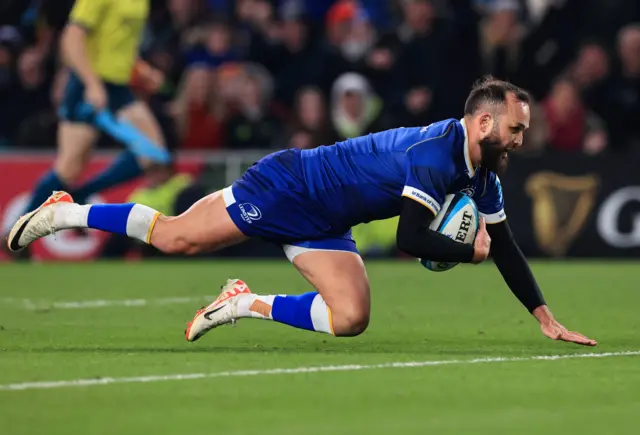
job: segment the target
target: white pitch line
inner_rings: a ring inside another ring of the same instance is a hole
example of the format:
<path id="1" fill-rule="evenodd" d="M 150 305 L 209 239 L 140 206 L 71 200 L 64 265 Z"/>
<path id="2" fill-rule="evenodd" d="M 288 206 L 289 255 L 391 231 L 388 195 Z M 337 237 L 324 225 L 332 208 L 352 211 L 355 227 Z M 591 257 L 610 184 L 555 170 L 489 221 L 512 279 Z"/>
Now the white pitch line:
<path id="1" fill-rule="evenodd" d="M 19 304 L 28 310 L 63 309 L 84 309 L 114 307 L 138 307 L 152 305 L 165 305 L 182 304 L 207 301 L 211 301 L 216 298 L 213 296 L 203 296 L 199 297 L 172 297 L 152 299 L 103 300 L 64 301 L 50 301 L 14 298 L 4 298 L 0 299 L 0 303 L 7 304 Z"/>
<path id="2" fill-rule="evenodd" d="M 396 368 L 409 368 L 448 365 L 463 365 L 531 361 L 553 361 L 569 359 L 590 358 L 602 358 L 632 356 L 640 356 L 640 351 L 622 351 L 620 352 L 572 354 L 560 355 L 544 355 L 525 357 L 493 357 L 464 360 L 442 360 L 386 363 L 367 365 L 337 365 L 291 368 L 282 368 L 259 370 L 249 370 L 203 373 L 180 374 L 114 378 L 110 377 L 87 379 L 16 383 L 0 385 L 0 391 L 15 391 L 39 389 L 50 389 L 70 387 L 85 387 L 101 385 L 127 383 L 144 383 L 211 378 L 234 377 L 309 373 L 353 371 Z"/>

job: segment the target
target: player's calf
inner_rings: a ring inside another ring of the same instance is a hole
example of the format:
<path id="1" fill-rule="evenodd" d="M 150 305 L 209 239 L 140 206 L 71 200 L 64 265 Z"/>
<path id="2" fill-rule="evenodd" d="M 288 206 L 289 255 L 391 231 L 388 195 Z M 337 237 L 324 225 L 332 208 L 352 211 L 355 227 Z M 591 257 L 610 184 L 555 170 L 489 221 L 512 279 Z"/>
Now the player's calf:
<path id="1" fill-rule="evenodd" d="M 248 239 L 237 227 L 228 214 L 224 201 L 220 192 L 216 192 L 199 200 L 185 212 L 179 216 L 173 217 L 160 216 L 152 232 L 149 242 L 155 247 L 166 253 L 191 255 L 200 253 L 213 251 L 242 242 Z"/>
<path id="2" fill-rule="evenodd" d="M 334 250 L 310 249 L 305 252 L 299 253 L 294 257 L 290 258 L 296 268 L 313 286 L 326 303 L 331 313 L 333 333 L 338 336 L 356 336 L 364 332 L 368 326 L 370 313 L 370 289 L 363 261 L 357 253 Z"/>

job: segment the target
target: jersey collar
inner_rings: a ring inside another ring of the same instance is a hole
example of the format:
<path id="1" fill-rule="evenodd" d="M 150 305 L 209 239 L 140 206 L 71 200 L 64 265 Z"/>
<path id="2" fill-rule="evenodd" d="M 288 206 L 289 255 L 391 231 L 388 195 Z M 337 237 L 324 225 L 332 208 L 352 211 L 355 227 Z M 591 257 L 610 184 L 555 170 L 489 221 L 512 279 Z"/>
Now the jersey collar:
<path id="1" fill-rule="evenodd" d="M 463 149 L 464 159 L 466 167 L 466 172 L 469 178 L 473 178 L 475 175 L 475 169 L 472 164 L 470 157 L 470 153 L 469 146 L 467 131 L 465 119 L 463 117 L 460 121 L 464 134 L 464 140 Z"/>

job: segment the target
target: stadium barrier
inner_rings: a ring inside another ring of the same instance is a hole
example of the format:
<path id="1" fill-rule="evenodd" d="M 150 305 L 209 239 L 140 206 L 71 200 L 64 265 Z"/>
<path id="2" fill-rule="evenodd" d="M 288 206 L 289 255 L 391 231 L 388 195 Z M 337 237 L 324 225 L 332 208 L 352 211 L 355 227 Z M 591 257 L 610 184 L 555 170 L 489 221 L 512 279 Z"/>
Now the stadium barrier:
<path id="1" fill-rule="evenodd" d="M 635 161 L 616 156 L 605 156 L 594 158 L 578 155 L 553 154 L 539 157 L 519 157 L 511 159 L 509 171 L 502 178 L 507 214 L 516 237 L 525 254 L 532 257 L 640 257 L 640 179 Z M 53 163 L 53 154 L 5 153 L 0 156 L 0 218 L 2 233 L 6 233 L 21 212 L 28 199 L 29 192 L 35 182 Z M 192 174 L 210 191 L 224 187 L 240 176 L 247 167 L 264 155 L 264 151 L 182 154 L 177 163 L 178 170 Z M 35 244 L 32 253 L 38 260 L 90 260 L 98 257 L 106 240 L 105 234 L 91 230 L 87 236 L 65 231 Z M 395 246 L 395 219 L 358 226 L 353 231 L 362 253 L 369 256 L 398 256 Z M 277 247 L 265 243 L 255 242 L 250 244 L 221 252 L 217 256 L 252 257 L 281 255 Z M 124 202 L 141 182 L 136 180 L 91 199 L 95 202 Z M 110 162 L 112 154 L 100 154 L 92 162 L 85 176 L 91 176 Z M 0 253 L 0 260 L 7 257 Z"/>

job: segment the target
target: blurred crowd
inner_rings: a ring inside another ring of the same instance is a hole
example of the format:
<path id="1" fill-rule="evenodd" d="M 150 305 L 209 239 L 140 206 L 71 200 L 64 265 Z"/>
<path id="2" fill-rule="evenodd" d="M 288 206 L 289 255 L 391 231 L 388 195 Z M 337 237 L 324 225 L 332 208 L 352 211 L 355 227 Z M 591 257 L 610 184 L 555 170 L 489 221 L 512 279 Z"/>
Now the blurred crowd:
<path id="1" fill-rule="evenodd" d="M 132 77 L 132 87 L 150 104 L 161 123 L 172 147 L 181 150 L 199 150 L 300 147 L 307 148 L 393 127 L 424 125 L 439 119 L 462 116 L 463 103 L 474 80 L 489 73 L 527 88 L 533 95 L 532 125 L 525 143 L 528 151 L 561 150 L 590 153 L 640 151 L 640 1 L 626 0 L 151 0 L 152 11 L 140 51 L 141 57 L 165 74 L 164 84 L 159 88 L 148 88 Z M 57 106 L 68 74 L 59 60 L 57 41 L 74 0 L 0 0 L 0 146 L 12 148 L 54 148 Z"/>

